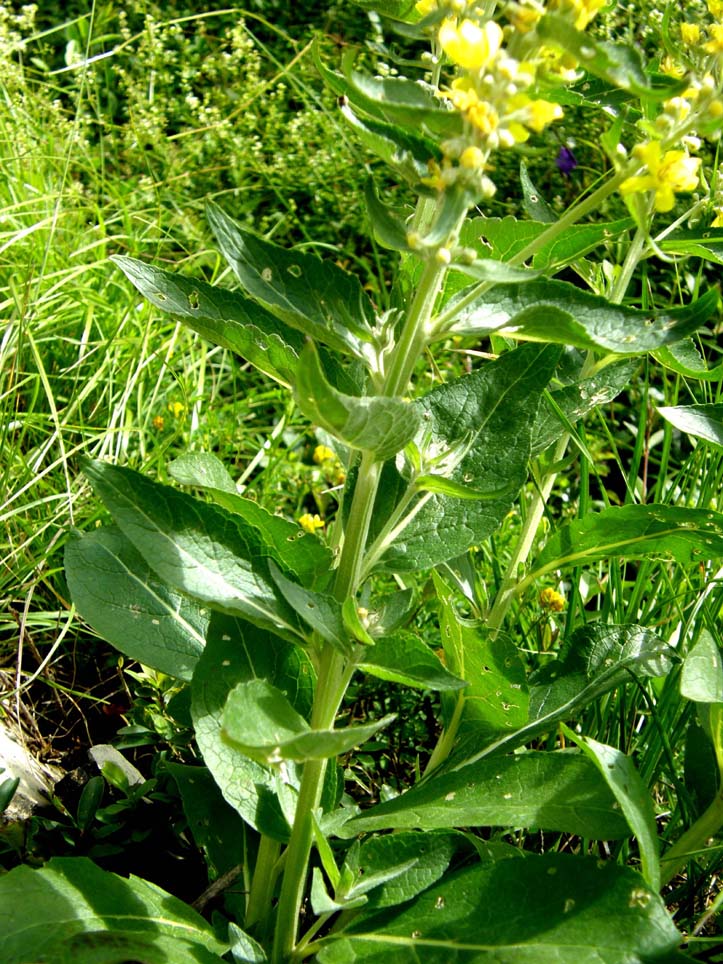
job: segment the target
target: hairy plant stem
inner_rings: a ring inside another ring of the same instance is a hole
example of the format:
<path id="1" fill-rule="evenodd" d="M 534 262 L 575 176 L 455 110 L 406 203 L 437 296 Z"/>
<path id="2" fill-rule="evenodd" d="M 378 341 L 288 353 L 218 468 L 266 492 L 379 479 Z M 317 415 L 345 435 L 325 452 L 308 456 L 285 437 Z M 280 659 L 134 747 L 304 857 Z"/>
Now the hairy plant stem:
<path id="1" fill-rule="evenodd" d="M 299 917 L 304 893 L 313 838 L 313 821 L 320 804 L 327 760 L 309 760 L 304 765 L 293 828 L 285 857 L 284 873 L 277 912 L 272 964 L 284 964 L 293 958 Z M 426 264 L 400 334 L 381 392 L 385 397 L 397 397 L 406 390 L 417 362 L 427 345 L 430 337 L 430 319 L 447 270 L 446 263 L 430 259 Z M 372 453 L 364 452 L 360 461 L 351 505 L 343 537 L 333 592 L 339 603 L 354 597 L 359 586 L 367 538 L 379 484 L 382 465 Z M 327 643 L 322 650 L 311 720 L 311 729 L 331 729 L 355 668 L 354 663 Z M 456 231 L 461 225 L 465 212 L 460 216 Z"/>

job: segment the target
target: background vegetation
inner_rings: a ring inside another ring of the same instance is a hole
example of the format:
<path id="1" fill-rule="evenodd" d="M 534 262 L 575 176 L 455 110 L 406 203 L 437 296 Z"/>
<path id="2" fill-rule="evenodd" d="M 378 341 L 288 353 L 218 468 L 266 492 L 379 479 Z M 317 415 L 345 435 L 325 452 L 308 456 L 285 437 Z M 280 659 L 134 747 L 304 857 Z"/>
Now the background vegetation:
<path id="1" fill-rule="evenodd" d="M 334 64 L 347 44 L 366 42 L 368 58 L 394 66 L 378 24 L 350 3 L 334 4 L 320 16 L 317 3 L 259 0 L 239 9 L 209 11 L 189 2 L 93 5 L 0 6 L 0 295 L 3 321 L 0 348 L 0 713 L 22 722 L 39 755 L 72 776 L 59 785 L 57 806 L 23 828 L 5 826 L 0 851 L 4 867 L 62 852 L 88 853 L 108 868 L 143 874 L 190 901 L 206 886 L 197 828 L 190 827 L 167 762 L 192 760 L 182 694 L 161 676 L 121 662 L 79 621 L 69 601 L 62 573 L 62 548 L 69 526 L 92 527 L 101 511 L 78 476 L 80 456 L 111 458 L 165 479 L 168 461 L 187 449 L 215 452 L 261 504 L 295 518 L 308 511 L 326 518 L 334 509 L 335 466 L 313 461 L 317 443 L 277 391 L 220 349 L 208 346 L 140 299 L 106 258 L 123 253 L 230 285 L 203 221 L 203 202 L 213 197 L 232 215 L 281 243 L 304 244 L 359 269 L 373 287 L 387 256 L 369 245 L 362 219 L 364 161 L 315 71 L 311 41 L 321 32 L 321 55 Z M 640 499 L 719 509 L 723 467 L 719 449 L 692 445 L 656 415 L 656 405 L 720 401 L 720 380 L 693 383 L 645 365 L 628 392 L 581 427 L 577 445 L 584 455 L 561 478 L 552 507 L 561 515 L 583 515 L 593 507 Z M 650 561 L 604 568 L 566 586 L 562 611 L 530 595 L 514 620 L 533 666 L 541 666 L 570 628 L 600 615 L 620 623 L 635 619 L 671 639 L 691 620 L 714 628 L 723 604 L 720 585 L 704 567 L 691 575 Z M 715 790 L 712 761 L 700 757 L 692 704 L 680 700 L 676 673 L 657 683 L 655 704 L 641 686 L 618 691 L 600 702 L 585 732 L 633 755 L 646 783 L 654 788 L 662 828 L 673 837 L 705 808 Z M 395 788 L 398 773 L 421 765 L 435 738 L 429 694 L 401 707 L 401 727 L 368 745 L 347 774 L 347 791 L 376 799 Z M 574 197 L 603 164 L 593 125 L 574 127 L 579 168 L 566 177 L 553 165 L 565 128 L 526 157 L 535 180 L 553 203 Z M 703 916 L 715 894 L 721 848 L 712 845 L 669 890 L 679 926 L 715 935 L 715 921 Z M 88 744 L 111 741 L 128 752 L 149 782 L 139 795 L 119 776 L 114 787 L 104 785 L 86 761 Z M 417 698 L 375 682 L 354 687 L 348 713 L 358 718 Z M 641 276 L 638 291 L 690 293 L 701 279 L 695 265 Z M 490 548 L 480 550 L 474 580 L 499 581 L 497 558 L 521 524 L 513 513 Z M 515 207 L 520 194 L 515 161 L 498 175 L 500 205 Z M 621 30 L 635 31 L 648 21 L 637 3 L 635 23 L 619 14 Z M 713 370 L 721 359 L 713 338 L 699 346 Z M 575 848 L 575 841 L 525 840 L 526 847 Z M 464 352 L 458 364 L 474 366 L 474 352 Z M 429 617 L 430 643 L 438 629 Z"/>

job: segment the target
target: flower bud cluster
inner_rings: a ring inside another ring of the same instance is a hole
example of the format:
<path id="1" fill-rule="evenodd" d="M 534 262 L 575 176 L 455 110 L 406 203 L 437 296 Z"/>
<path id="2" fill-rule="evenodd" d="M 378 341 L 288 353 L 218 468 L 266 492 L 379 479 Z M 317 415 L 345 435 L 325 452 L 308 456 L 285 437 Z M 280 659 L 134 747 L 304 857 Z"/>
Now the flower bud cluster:
<path id="1" fill-rule="evenodd" d="M 473 190 L 478 197 L 490 197 L 496 188 L 489 175 L 490 157 L 496 150 L 514 148 L 564 116 L 560 104 L 537 94 L 541 82 L 568 82 L 579 78 L 575 59 L 548 46 L 537 36 L 536 27 L 546 8 L 536 0 L 514 0 L 505 7 L 506 27 L 486 17 L 481 4 L 464 0 L 420 0 L 416 9 L 435 25 L 438 50 L 457 68 L 456 76 L 439 93 L 462 118 L 462 132 L 442 143 L 443 162 L 432 166 L 427 183 L 441 191 L 458 182 Z M 580 29 L 585 28 L 605 0 L 548 0 L 547 8 L 564 17 Z"/>

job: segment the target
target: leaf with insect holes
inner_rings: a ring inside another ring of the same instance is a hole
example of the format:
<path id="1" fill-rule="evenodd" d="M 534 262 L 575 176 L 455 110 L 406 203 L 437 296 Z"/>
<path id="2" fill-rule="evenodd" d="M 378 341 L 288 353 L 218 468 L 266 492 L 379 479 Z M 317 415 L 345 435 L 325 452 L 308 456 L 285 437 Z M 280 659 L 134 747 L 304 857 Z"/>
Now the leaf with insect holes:
<path id="1" fill-rule="evenodd" d="M 267 375 L 289 387 L 293 383 L 303 342 L 303 335 L 280 321 L 256 302 L 240 293 L 214 286 L 170 272 L 125 256 L 115 256 L 113 260 L 140 292 L 155 306 L 178 316 L 191 328 L 207 340 L 241 356 Z"/>
<path id="2" fill-rule="evenodd" d="M 557 853 L 526 854 L 524 859 L 486 860 L 448 874 L 404 906 L 380 910 L 361 908 L 330 935 L 322 939 L 316 956 L 320 964 L 378 964 L 394 960 L 394 964 L 548 964 L 673 964 L 688 959 L 676 953 L 681 938 L 658 894 L 646 886 L 639 874 L 627 867 L 589 857 Z"/>
<path id="3" fill-rule="evenodd" d="M 152 568 L 117 527 L 108 526 L 86 533 L 72 532 L 65 548 L 65 572 L 72 598 L 81 616 L 105 639 L 125 655 L 172 677 L 189 681 L 204 646 L 208 615 L 199 603 L 167 585 L 157 577 Z"/>
<path id="4" fill-rule="evenodd" d="M 242 227 L 214 204 L 208 203 L 207 217 L 220 248 L 246 292 L 284 323 L 326 344 L 336 350 L 363 360 L 365 356 L 364 345 L 370 341 L 375 320 L 374 309 L 357 278 L 331 262 L 302 251 L 288 250 L 263 239 Z"/>
<path id="5" fill-rule="evenodd" d="M 258 678 L 265 678 L 284 691 L 298 714 L 309 715 L 314 683 L 314 673 L 309 659 L 302 649 L 239 619 L 214 612 L 209 628 L 206 646 L 193 677 L 191 710 L 196 739 L 203 758 L 226 800 L 252 827 L 278 841 L 288 840 L 298 786 L 298 774 L 293 763 L 287 766 L 284 786 L 280 785 L 278 774 L 273 770 L 251 759 L 223 739 L 221 726 L 223 711 L 229 694 L 239 683 Z"/>
<path id="6" fill-rule="evenodd" d="M 531 430 L 542 393 L 555 368 L 561 350 L 555 346 L 523 346 L 470 374 L 446 383 L 414 402 L 422 422 L 422 446 L 427 454 L 446 461 L 452 460 L 455 466 L 436 473 L 474 491 L 476 498 L 460 498 L 456 494 L 428 491 L 417 494 L 395 524 L 393 512 L 401 497 L 393 465 L 383 473 L 370 538 L 380 540 L 377 552 L 384 548 L 380 566 L 389 571 L 410 571 L 431 567 L 461 554 L 491 534 L 504 518 L 526 476 L 531 443 Z M 395 493 L 388 510 L 386 502 L 392 489 Z"/>

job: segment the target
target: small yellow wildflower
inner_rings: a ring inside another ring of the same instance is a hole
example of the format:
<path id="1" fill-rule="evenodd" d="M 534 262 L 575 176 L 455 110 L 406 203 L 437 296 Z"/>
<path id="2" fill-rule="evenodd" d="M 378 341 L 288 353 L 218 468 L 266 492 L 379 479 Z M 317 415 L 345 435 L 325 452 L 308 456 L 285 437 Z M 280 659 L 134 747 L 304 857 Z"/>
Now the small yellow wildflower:
<path id="1" fill-rule="evenodd" d="M 708 53 L 716 55 L 723 54 L 723 24 L 712 24 L 709 29 L 709 35 L 711 39 L 703 45 L 703 49 Z"/>
<path id="2" fill-rule="evenodd" d="M 699 25 L 694 23 L 685 22 L 680 24 L 681 38 L 685 46 L 694 46 L 699 43 L 701 36 L 701 29 Z"/>
<path id="3" fill-rule="evenodd" d="M 656 211 L 665 212 L 672 210 L 675 200 L 675 193 L 695 190 L 698 184 L 698 170 L 702 159 L 690 157 L 687 152 L 678 150 L 668 151 L 662 156 L 660 142 L 654 141 L 644 144 L 637 145 L 632 153 L 646 165 L 648 173 L 628 178 L 621 184 L 620 191 L 623 196 L 638 192 L 655 191 L 654 203 Z"/>
<path id="4" fill-rule="evenodd" d="M 179 418 L 185 413 L 186 409 L 184 404 L 180 402 L 176 401 L 177 402 L 169 402 L 167 406 L 168 411 L 172 414 L 174 418 Z"/>
<path id="5" fill-rule="evenodd" d="M 415 5 L 415 10 L 419 13 L 421 17 L 425 17 L 436 11 L 438 7 L 437 0 L 419 0 Z"/>
<path id="6" fill-rule="evenodd" d="M 660 67 L 661 72 L 669 76 L 677 78 L 682 78 L 686 72 L 686 68 L 674 60 L 671 56 L 666 54 L 666 56 L 661 60 Z"/>
<path id="7" fill-rule="evenodd" d="M 718 20 L 723 19 L 723 0 L 707 0 L 708 9 L 712 16 Z"/>
<path id="8" fill-rule="evenodd" d="M 723 207 L 715 208 L 716 214 L 715 218 L 711 223 L 710 227 L 718 228 L 723 227 Z"/>
<path id="9" fill-rule="evenodd" d="M 552 11 L 558 11 L 563 14 L 570 13 L 574 19 L 574 26 L 579 30 L 584 30 L 602 7 L 606 4 L 607 0 L 551 0 L 548 4 L 548 9 Z"/>
<path id="10" fill-rule="evenodd" d="M 560 612 L 564 609 L 565 601 L 563 596 L 553 588 L 545 588 L 540 592 L 539 599 L 540 605 L 545 609 L 555 612 Z"/>
<path id="11" fill-rule="evenodd" d="M 158 431 L 162 431 L 165 425 L 165 421 L 164 417 L 160 415 L 156 415 L 152 420 L 153 427 Z"/>
<path id="12" fill-rule="evenodd" d="M 451 19 L 445 19 L 440 27 L 438 37 L 443 50 L 452 61 L 462 68 L 472 71 L 482 70 L 494 60 L 501 46 L 503 35 L 500 25 L 490 20 L 481 27 L 473 21 L 466 19 L 459 24 Z"/>
<path id="13" fill-rule="evenodd" d="M 313 534 L 319 529 L 324 527 L 324 522 L 318 514 L 304 513 L 298 520 L 300 526 L 307 532 Z"/>
<path id="14" fill-rule="evenodd" d="M 327 445 L 320 444 L 315 447 L 313 454 L 313 461 L 318 464 L 322 464 L 324 462 L 335 458 L 334 452 Z"/>

